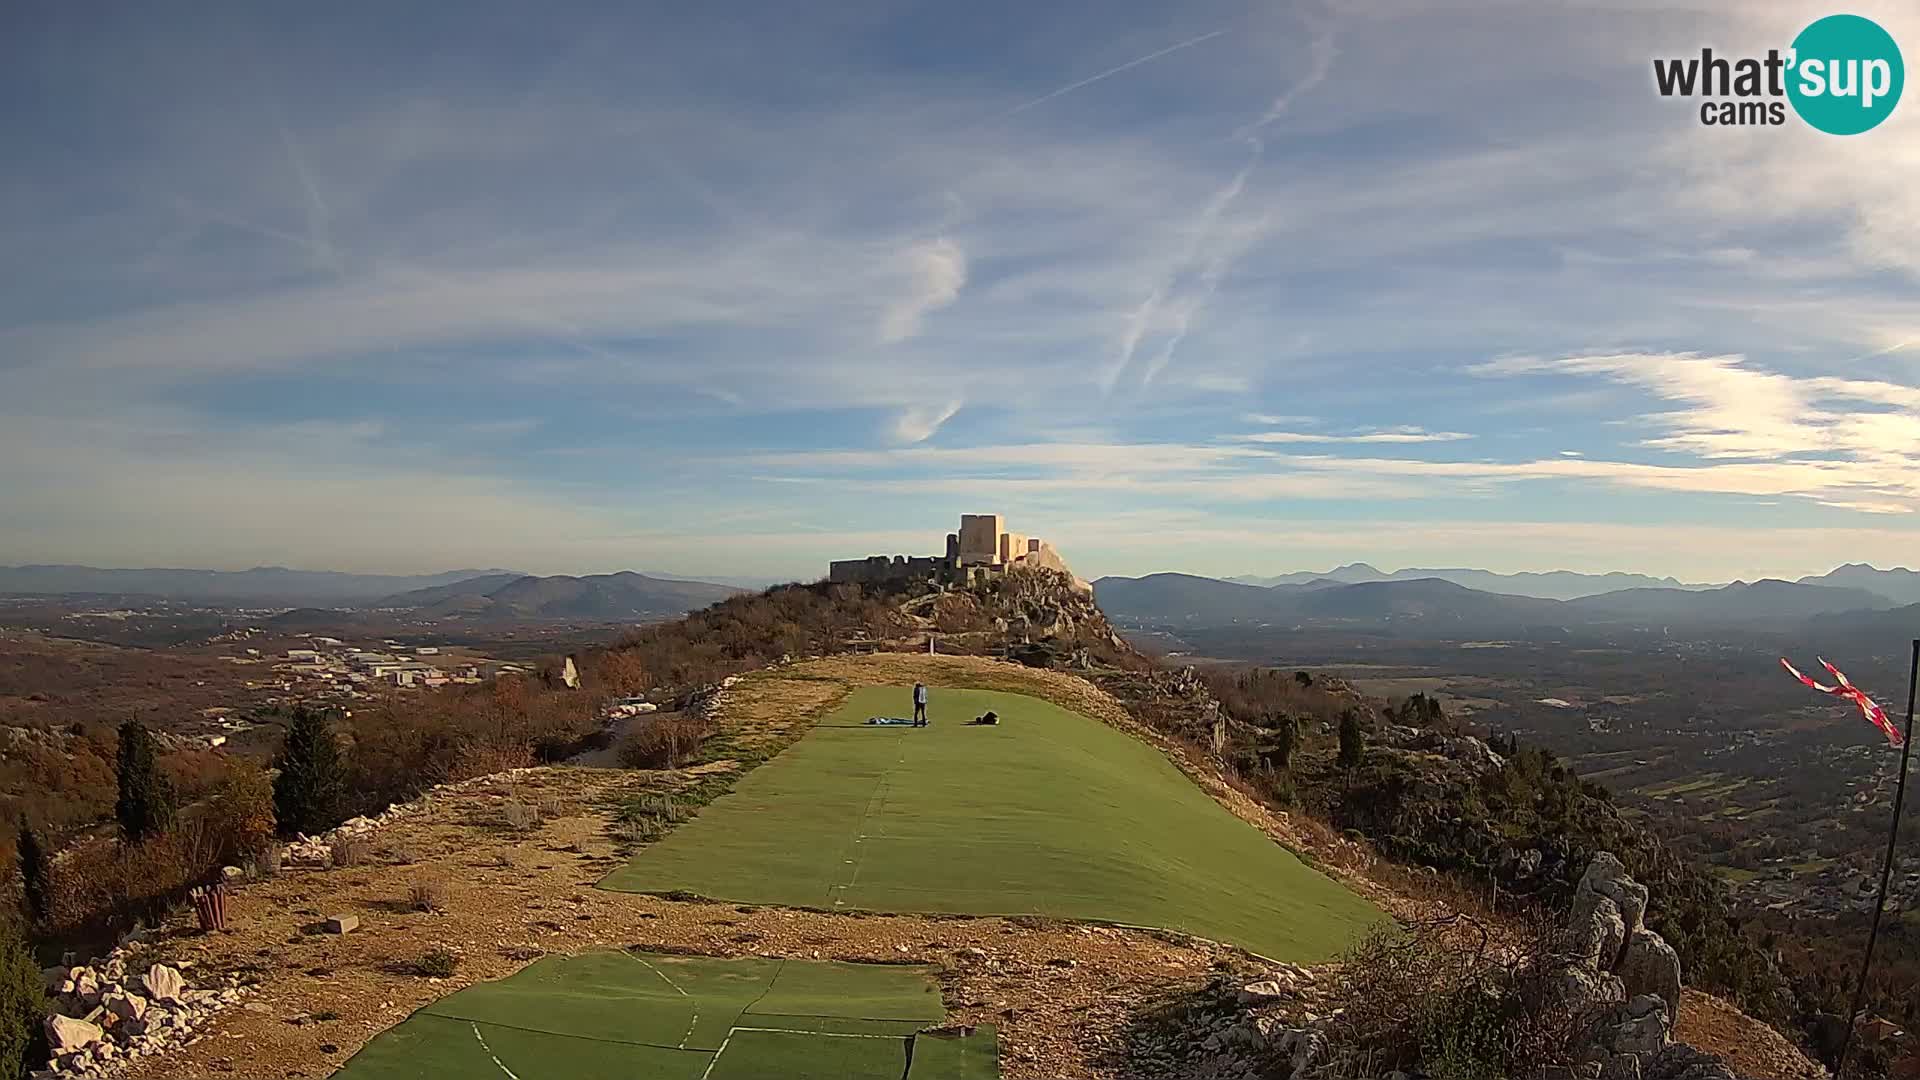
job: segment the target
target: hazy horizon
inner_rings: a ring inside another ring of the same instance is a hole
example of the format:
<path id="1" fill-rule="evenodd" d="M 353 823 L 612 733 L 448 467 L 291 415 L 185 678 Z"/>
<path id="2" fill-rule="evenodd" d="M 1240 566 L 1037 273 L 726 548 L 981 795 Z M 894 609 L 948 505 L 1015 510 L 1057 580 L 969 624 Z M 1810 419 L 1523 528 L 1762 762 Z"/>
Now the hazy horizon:
<path id="1" fill-rule="evenodd" d="M 1854 561 L 1899 566 L 1920 550 L 1919 104 L 1862 136 L 1829 137 L 1802 125 L 1715 129 L 1652 87 L 1651 58 L 1784 47 L 1816 12 L 1798 4 L 1253 3 L 1014 5 L 481 6 L 435 2 L 394 8 L 326 7 L 291 24 L 258 7 L 45 7 L 0 18 L 0 93 L 10 168 L 0 193 L 0 563 L 326 567 L 357 572 L 507 566 L 543 573 L 667 566 L 681 576 L 813 577 L 833 558 L 935 551 L 961 511 L 1003 512 L 1016 530 L 1048 537 L 1084 576 L 1178 570 L 1222 577 L 1347 564 L 1639 573 L 1691 582 L 1802 576 Z M 1903 41 L 1920 40 L 1920 9 L 1882 0 L 1853 6 Z"/>

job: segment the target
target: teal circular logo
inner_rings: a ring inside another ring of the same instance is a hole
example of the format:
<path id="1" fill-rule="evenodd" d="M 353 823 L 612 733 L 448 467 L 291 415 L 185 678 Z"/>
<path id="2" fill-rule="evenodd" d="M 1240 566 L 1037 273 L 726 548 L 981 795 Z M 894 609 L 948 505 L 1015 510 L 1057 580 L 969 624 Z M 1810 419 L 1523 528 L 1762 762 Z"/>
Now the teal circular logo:
<path id="1" fill-rule="evenodd" d="M 1792 43 L 1788 96 L 1797 114 L 1812 127 L 1832 135 L 1854 135 L 1873 129 L 1891 114 L 1900 97 L 1904 82 L 1904 66 L 1898 46 L 1887 32 L 1874 21 L 1857 15 L 1839 14 L 1820 19 L 1803 29 Z"/>

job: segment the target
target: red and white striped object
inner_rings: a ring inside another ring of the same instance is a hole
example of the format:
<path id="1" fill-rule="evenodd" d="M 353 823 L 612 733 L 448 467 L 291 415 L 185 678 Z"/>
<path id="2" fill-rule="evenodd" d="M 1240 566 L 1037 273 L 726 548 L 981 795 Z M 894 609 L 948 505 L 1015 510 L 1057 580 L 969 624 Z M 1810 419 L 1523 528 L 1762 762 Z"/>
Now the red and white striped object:
<path id="1" fill-rule="evenodd" d="M 1887 737 L 1894 747 L 1900 747 L 1904 742 L 1902 734 L 1889 718 L 1884 710 L 1863 691 L 1854 686 L 1848 678 L 1832 664 L 1819 657 L 1820 664 L 1838 681 L 1838 686 L 1829 686 L 1819 683 L 1799 671 L 1784 657 L 1779 661 L 1787 671 L 1805 685 L 1823 693 L 1840 697 L 1853 702 L 1858 707 L 1865 718 L 1877 726 Z"/>

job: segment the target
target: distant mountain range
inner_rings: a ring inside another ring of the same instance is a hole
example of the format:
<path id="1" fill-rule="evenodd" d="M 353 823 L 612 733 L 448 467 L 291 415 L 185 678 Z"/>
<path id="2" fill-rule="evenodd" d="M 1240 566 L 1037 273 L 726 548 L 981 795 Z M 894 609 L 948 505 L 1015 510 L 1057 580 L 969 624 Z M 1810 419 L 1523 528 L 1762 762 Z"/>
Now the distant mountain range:
<path id="1" fill-rule="evenodd" d="M 1529 628 L 1628 624 L 1655 627 L 1745 627 L 1803 621 L 1818 616 L 1852 612 L 1873 613 L 1898 606 L 1895 598 L 1861 588 L 1772 580 L 1712 587 L 1634 587 L 1563 600 L 1473 589 L 1443 578 L 1395 578 L 1347 583 L 1322 575 L 1265 586 L 1179 574 L 1158 574 L 1140 578 L 1107 577 L 1094 582 L 1098 603 L 1112 617 L 1147 623 L 1206 625 L 1236 622 L 1377 624 L 1417 622 L 1424 626 L 1501 631 Z"/>
<path id="2" fill-rule="evenodd" d="M 1411 568 L 1385 573 L 1366 563 L 1355 562 L 1324 573 L 1298 572 L 1270 577 L 1242 576 L 1226 579 L 1233 582 L 1268 587 L 1277 585 L 1354 584 L 1372 582 L 1436 579 L 1487 592 L 1546 599 L 1567 600 L 1630 588 L 1653 587 L 1699 590 L 1715 586 L 1683 584 L 1675 579 L 1616 572 L 1596 575 L 1568 571 L 1504 574 L 1477 569 L 1457 568 L 1433 569 Z"/>
<path id="3" fill-rule="evenodd" d="M 618 619 L 672 617 L 724 600 L 742 590 L 727 585 L 656 578 L 630 571 L 581 577 L 563 576 L 486 575 L 456 583 L 413 590 L 384 598 L 372 606 L 384 608 L 405 608 L 425 617 Z"/>
<path id="4" fill-rule="evenodd" d="M 1846 564 L 1824 575 L 1804 577 L 1798 580 L 1803 584 L 1814 584 L 1863 589 L 1877 593 L 1902 605 L 1920 603 L 1920 572 L 1901 567 L 1883 571 L 1866 564 Z"/>
<path id="5" fill-rule="evenodd" d="M 740 591 L 735 586 L 626 572 L 578 577 L 538 577 L 501 569 L 468 569 L 425 575 L 375 575 L 265 567 L 241 571 L 178 569 L 105 569 L 81 566 L 0 566 L 0 594 L 61 596 L 86 595 L 149 598 L 201 604 L 322 609 L 361 608 L 402 608 L 423 616 L 461 615 L 477 617 L 615 619 L 673 616 L 714 603 Z"/>
<path id="6" fill-rule="evenodd" d="M 369 601 L 403 591 L 448 585 L 488 575 L 520 575 L 504 570 L 465 569 L 426 575 L 379 575 L 264 567 L 237 572 L 173 568 L 111 569 L 69 565 L 30 565 L 0 568 L 0 593 L 19 595 L 99 594 L 137 596 L 192 602 L 258 604 L 262 606 L 347 604 Z"/>

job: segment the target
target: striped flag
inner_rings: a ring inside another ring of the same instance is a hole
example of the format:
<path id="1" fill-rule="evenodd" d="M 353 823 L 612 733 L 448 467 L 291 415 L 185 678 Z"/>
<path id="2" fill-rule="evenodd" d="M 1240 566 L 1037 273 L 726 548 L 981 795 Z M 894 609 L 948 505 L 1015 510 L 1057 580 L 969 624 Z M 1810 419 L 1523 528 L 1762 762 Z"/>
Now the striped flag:
<path id="1" fill-rule="evenodd" d="M 1867 720 L 1876 725 L 1887 737 L 1892 746 L 1899 747 L 1905 742 L 1900 732 L 1881 707 L 1863 691 L 1854 686 L 1840 670 L 1822 658 L 1817 658 L 1821 664 L 1838 682 L 1838 686 L 1826 686 L 1800 672 L 1784 657 L 1779 662 L 1788 672 L 1805 685 L 1823 693 L 1839 697 L 1853 702 Z"/>

